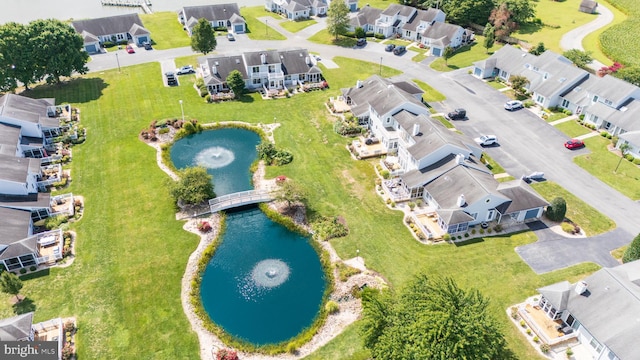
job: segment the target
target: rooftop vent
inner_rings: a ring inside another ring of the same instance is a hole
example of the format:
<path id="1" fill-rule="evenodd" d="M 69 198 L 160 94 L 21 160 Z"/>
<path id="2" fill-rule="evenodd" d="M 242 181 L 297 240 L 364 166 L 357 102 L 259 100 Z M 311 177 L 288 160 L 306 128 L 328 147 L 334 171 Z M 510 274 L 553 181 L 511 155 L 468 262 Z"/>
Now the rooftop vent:
<path id="1" fill-rule="evenodd" d="M 217 66 L 220 64 L 218 63 L 220 62 L 216 61 L 213 63 Z"/>
<path id="2" fill-rule="evenodd" d="M 420 125 L 417 123 L 413 125 L 412 134 L 412 136 L 417 136 L 420 132 Z"/>
<path id="3" fill-rule="evenodd" d="M 623 106 L 619 109 L 620 110 L 618 111 L 625 112 L 629 109 L 625 106 Z"/>
<path id="4" fill-rule="evenodd" d="M 457 201 L 457 205 L 458 207 L 462 207 L 466 204 L 466 200 L 463 194 L 462 194 L 458 197 Z"/>
<path id="5" fill-rule="evenodd" d="M 358 88 L 362 88 L 363 86 L 363 82 L 361 80 L 357 80 L 356 87 Z"/>
<path id="6" fill-rule="evenodd" d="M 587 291 L 588 289 L 588 285 L 585 281 L 581 281 L 576 284 L 575 291 L 577 294 L 581 295 Z"/>
<path id="7" fill-rule="evenodd" d="M 261 55 L 260 53 L 260 59 L 262 64 L 266 64 L 267 63 L 266 54 L 262 53 Z"/>
<path id="8" fill-rule="evenodd" d="M 567 80 L 565 77 L 561 77 L 559 80 L 559 82 L 563 83 L 564 82 Z"/>
<path id="9" fill-rule="evenodd" d="M 240 64 L 240 59 L 238 58 L 235 59 L 236 64 Z"/>

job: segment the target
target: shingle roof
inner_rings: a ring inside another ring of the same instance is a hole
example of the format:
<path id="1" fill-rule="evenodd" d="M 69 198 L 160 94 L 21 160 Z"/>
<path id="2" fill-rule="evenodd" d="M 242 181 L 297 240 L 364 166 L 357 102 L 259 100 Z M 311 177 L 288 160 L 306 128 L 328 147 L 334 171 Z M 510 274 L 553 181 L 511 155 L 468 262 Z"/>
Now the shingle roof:
<path id="1" fill-rule="evenodd" d="M 505 198 L 505 201 L 510 200 L 496 191 L 497 182 L 492 175 L 480 170 L 462 165 L 454 167 L 453 169 L 442 175 L 425 186 L 426 189 L 443 209 L 454 209 L 458 208 L 457 203 L 458 198 L 462 193 L 469 204 L 473 203 L 491 194 L 501 198 Z"/>
<path id="2" fill-rule="evenodd" d="M 238 70 L 242 75 L 243 79 L 248 79 L 248 77 L 242 56 L 243 55 L 234 55 L 230 56 L 220 55 L 216 55 L 212 56 L 199 58 L 199 63 L 204 65 L 209 71 L 210 76 L 205 76 L 204 79 L 206 85 L 224 84 L 228 75 L 234 70 Z M 215 67 L 216 71 L 217 72 L 213 73 L 213 68 Z"/>
<path id="3" fill-rule="evenodd" d="M 411 19 L 406 23 L 402 27 L 403 30 L 416 31 L 417 27 L 422 23 L 420 22 L 430 24 L 434 21 L 438 14 L 443 12 L 441 10 L 433 8 L 429 8 L 428 10 L 418 10 L 416 16 Z"/>
<path id="4" fill-rule="evenodd" d="M 0 341 L 20 341 L 28 339 L 30 337 L 33 320 L 33 312 L 23 314 L 8 318 L 0 319 Z"/>
<path id="5" fill-rule="evenodd" d="M 41 161 L 40 159 L 30 158 L 23 158 L 7 155 L 0 155 L 0 173 L 0 179 L 6 181 L 17 182 L 26 184 L 28 175 L 33 173 L 35 169 L 39 170 Z"/>
<path id="6" fill-rule="evenodd" d="M 34 123 L 38 123 L 48 118 L 47 109 L 50 106 L 54 106 L 56 100 L 52 99 L 33 99 L 23 96 L 12 94 L 4 94 L 0 99 L 0 118 L 4 117 L 17 119 Z"/>
<path id="7" fill-rule="evenodd" d="M 468 222 L 475 220 L 473 217 L 461 210 L 439 209 L 436 212 L 441 220 L 445 222 L 446 224 L 451 225 Z"/>
<path id="8" fill-rule="evenodd" d="M 266 50 L 262 51 L 246 52 L 242 54 L 248 67 L 255 66 L 264 65 L 261 60 L 261 55 L 265 54 L 266 64 L 276 64 L 280 63 L 280 59 L 279 54 L 277 50 Z"/>
<path id="9" fill-rule="evenodd" d="M 0 244 L 5 245 L 11 244 L 28 237 L 29 235 L 29 227 L 31 223 L 31 215 L 30 211 L 10 209 L 0 207 L 0 227 L 2 230 L 2 235 L 0 238 Z"/>
<path id="10" fill-rule="evenodd" d="M 589 91 L 600 97 L 600 99 L 605 99 L 610 100 L 616 103 L 622 102 L 634 92 L 638 90 L 638 87 L 628 82 L 606 74 L 604 77 L 598 79 L 598 81 L 590 85 Z"/>
<path id="11" fill-rule="evenodd" d="M 411 15 L 417 9 L 412 7 L 404 5 L 396 4 L 391 4 L 381 13 L 388 16 L 392 16 L 397 14 L 401 16 L 407 17 Z"/>
<path id="12" fill-rule="evenodd" d="M 72 24 L 77 33 L 81 34 L 85 31 L 96 36 L 102 36 L 120 33 L 128 33 L 134 24 L 136 24 L 143 28 L 145 28 L 137 13 L 128 14 L 106 17 L 82 20 L 73 21 Z"/>
<path id="13" fill-rule="evenodd" d="M 285 75 L 292 74 L 300 74 L 309 73 L 316 66 L 311 63 L 309 55 L 306 49 L 297 49 L 279 50 L 280 60 L 282 64 L 282 69 Z"/>
<path id="14" fill-rule="evenodd" d="M 516 180 L 500 183 L 496 189 L 502 194 L 511 200 L 511 202 L 506 210 L 506 214 L 515 212 L 543 207 L 550 204 L 538 194 L 534 189 L 521 179 Z"/>
<path id="15" fill-rule="evenodd" d="M 446 39 L 450 42 L 451 40 L 457 33 L 462 28 L 458 25 L 451 24 L 447 23 L 436 22 L 425 30 L 422 35 L 424 38 L 435 39 Z"/>
<path id="16" fill-rule="evenodd" d="M 19 195 L 21 196 L 14 195 L 0 194 L 0 208 L 25 209 L 23 210 L 42 209 L 49 208 L 51 199 L 50 193 L 39 193 L 33 193 L 26 195 Z"/>
<path id="17" fill-rule="evenodd" d="M 10 156 L 16 156 L 18 148 L 19 141 L 21 130 L 19 126 L 0 123 L 0 154 Z"/>
<path id="18" fill-rule="evenodd" d="M 356 87 L 348 89 L 342 93 L 345 97 L 349 97 L 358 105 L 366 103 L 373 107 L 378 114 L 385 114 L 403 103 L 408 102 L 421 107 L 425 106 L 412 95 L 394 85 L 395 83 L 387 79 L 384 79 L 376 75 L 374 75 L 362 82 L 362 87 L 358 88 Z"/>
<path id="19" fill-rule="evenodd" d="M 640 131 L 630 131 L 619 135 L 619 138 L 627 141 L 633 144 L 640 144 Z"/>
<path id="20" fill-rule="evenodd" d="M 189 19 L 194 18 L 197 20 L 201 18 L 205 18 L 209 21 L 225 20 L 229 20 L 232 16 L 234 14 L 240 15 L 240 11 L 236 3 L 229 3 L 225 4 L 217 4 L 197 6 L 187 6 L 183 7 L 183 13 L 184 19 Z"/>
<path id="21" fill-rule="evenodd" d="M 350 19 L 350 23 L 354 28 L 359 27 L 363 27 L 366 25 L 374 25 L 376 20 L 383 11 L 380 9 L 369 6 L 364 6 L 366 7 L 361 8 L 356 15 Z"/>

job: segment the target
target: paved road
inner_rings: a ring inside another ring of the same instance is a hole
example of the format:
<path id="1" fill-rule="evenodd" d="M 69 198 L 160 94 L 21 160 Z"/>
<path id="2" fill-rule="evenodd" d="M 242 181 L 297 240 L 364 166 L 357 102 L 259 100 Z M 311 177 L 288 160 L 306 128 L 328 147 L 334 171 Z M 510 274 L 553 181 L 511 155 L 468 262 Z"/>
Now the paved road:
<path id="1" fill-rule="evenodd" d="M 606 26 L 613 21 L 614 17 L 613 13 L 606 7 L 602 3 L 598 3 L 597 11 L 598 13 L 597 17 L 592 21 L 586 24 L 576 28 L 564 34 L 560 41 L 560 47 L 564 50 L 577 49 L 584 50 L 582 43 L 584 38 L 589 34 L 601 28 Z M 598 70 L 605 65 L 595 59 L 590 65 L 593 69 Z"/>
<path id="2" fill-rule="evenodd" d="M 522 258 L 539 274 L 591 260 L 603 266 L 615 266 L 615 260 L 609 255 L 609 251 L 629 242 L 640 230 L 640 223 L 635 215 L 640 214 L 640 205 L 614 190 L 573 163 L 572 158 L 577 155 L 588 153 L 588 149 L 573 151 L 566 150 L 562 145 L 568 137 L 526 109 L 510 112 L 503 110 L 503 104 L 509 99 L 482 81 L 470 75 L 467 68 L 445 73 L 436 72 L 423 63 L 411 62 L 412 52 L 399 56 L 385 52 L 382 44 L 370 42 L 363 48 L 346 48 L 315 44 L 278 27 L 280 32 L 291 38 L 287 41 L 252 41 L 245 35 L 237 35 L 237 42 L 219 41 L 216 53 L 235 53 L 273 48 L 302 47 L 318 53 L 327 60 L 340 56 L 373 62 L 405 71 L 401 78 L 421 80 L 429 84 L 445 95 L 448 100 L 434 105 L 437 110 L 444 112 L 459 106 L 466 107 L 469 116 L 468 120 L 455 122 L 456 127 L 471 137 L 488 133 L 496 134 L 500 140 L 500 145 L 486 149 L 487 153 L 504 167 L 507 172 L 517 177 L 535 171 L 543 171 L 547 179 L 557 183 L 613 220 L 618 225 L 614 231 L 587 239 L 568 240 L 564 237 L 535 229 L 541 241 L 515 249 Z M 193 54 L 189 47 L 167 50 L 139 51 L 135 54 L 124 54 L 119 56 L 121 66 L 130 65 L 152 61 L 163 61 L 177 57 Z M 88 65 L 91 71 L 101 71 L 116 67 L 115 56 L 111 54 L 95 55 Z"/>

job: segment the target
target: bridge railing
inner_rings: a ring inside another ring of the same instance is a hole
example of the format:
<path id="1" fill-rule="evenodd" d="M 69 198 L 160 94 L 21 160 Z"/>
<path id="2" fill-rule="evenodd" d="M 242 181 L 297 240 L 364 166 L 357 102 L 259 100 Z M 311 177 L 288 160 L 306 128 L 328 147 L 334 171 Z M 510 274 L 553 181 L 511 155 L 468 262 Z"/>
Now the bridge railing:
<path id="1" fill-rule="evenodd" d="M 272 193 L 267 191 L 262 191 L 250 190 L 226 195 L 213 199 L 209 201 L 210 210 L 212 213 L 232 207 L 260 202 L 269 201 L 273 199 Z"/>

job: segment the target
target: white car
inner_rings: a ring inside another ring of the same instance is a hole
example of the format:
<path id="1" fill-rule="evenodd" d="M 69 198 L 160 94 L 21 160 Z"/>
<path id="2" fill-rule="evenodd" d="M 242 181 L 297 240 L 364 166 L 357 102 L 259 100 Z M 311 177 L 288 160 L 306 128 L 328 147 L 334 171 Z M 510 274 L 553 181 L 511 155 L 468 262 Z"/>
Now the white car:
<path id="1" fill-rule="evenodd" d="M 195 73 L 195 69 L 190 65 L 187 65 L 175 70 L 177 75 L 181 75 Z"/>
<path id="2" fill-rule="evenodd" d="M 512 100 L 505 103 L 504 108 L 507 110 L 512 111 L 523 108 L 523 103 L 520 101 L 516 100 Z"/>
<path id="3" fill-rule="evenodd" d="M 497 137 L 494 135 L 483 135 L 473 140 L 479 145 L 483 146 L 487 146 L 492 145 L 497 143 Z"/>

